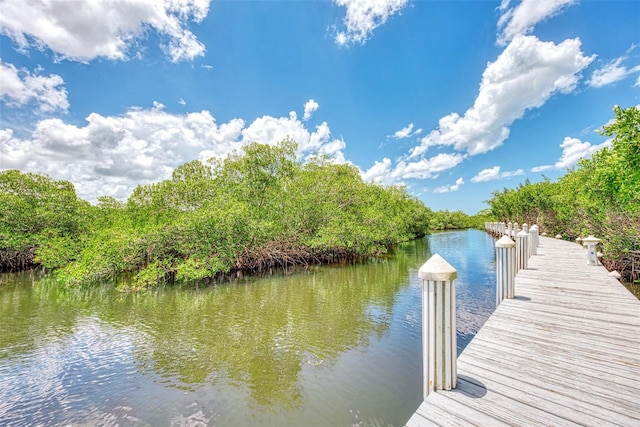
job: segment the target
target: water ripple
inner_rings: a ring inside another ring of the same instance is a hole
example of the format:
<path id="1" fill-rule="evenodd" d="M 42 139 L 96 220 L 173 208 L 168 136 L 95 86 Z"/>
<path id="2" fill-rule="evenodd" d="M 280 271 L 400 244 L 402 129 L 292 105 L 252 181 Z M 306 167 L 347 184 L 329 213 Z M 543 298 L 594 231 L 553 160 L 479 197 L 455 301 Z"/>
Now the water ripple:
<path id="1" fill-rule="evenodd" d="M 102 419 L 104 425 L 110 424 L 109 419 L 127 418 L 126 406 L 118 404 L 121 395 L 136 384 L 131 382 L 136 371 L 131 354 L 133 346 L 127 330 L 117 330 L 93 317 L 79 320 L 70 335 L 64 336 L 55 335 L 46 337 L 49 342 L 33 350 L 30 354 L 17 356 L 0 365 L 0 424 L 5 426 L 75 424 Z"/>

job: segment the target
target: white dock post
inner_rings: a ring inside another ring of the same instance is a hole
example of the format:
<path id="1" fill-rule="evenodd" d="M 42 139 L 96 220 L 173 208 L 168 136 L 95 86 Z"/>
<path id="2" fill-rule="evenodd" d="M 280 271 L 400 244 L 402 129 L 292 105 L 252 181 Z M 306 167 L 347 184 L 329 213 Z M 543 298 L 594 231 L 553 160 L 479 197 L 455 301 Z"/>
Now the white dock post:
<path id="1" fill-rule="evenodd" d="M 521 269 L 526 269 L 528 265 L 529 252 L 528 239 L 528 234 L 524 230 L 519 232 L 516 236 L 516 273 Z"/>
<path id="2" fill-rule="evenodd" d="M 596 248 L 597 243 L 601 241 L 600 239 L 596 238 L 592 235 L 590 235 L 582 240 L 583 244 L 587 249 L 588 265 L 600 265 L 598 259 L 598 254 Z"/>
<path id="3" fill-rule="evenodd" d="M 457 379 L 457 341 L 456 337 L 455 280 L 457 276 L 457 271 L 439 255 L 435 253 L 419 270 L 419 276 L 422 280 L 422 329 L 423 351 L 423 398 L 425 399 L 432 390 L 449 390 L 456 387 Z"/>
<path id="4" fill-rule="evenodd" d="M 537 255 L 537 248 L 539 244 L 539 230 L 538 226 L 534 224 L 535 225 L 532 225 L 529 231 L 530 243 L 530 255 Z"/>
<path id="5" fill-rule="evenodd" d="M 495 243 L 496 253 L 496 273 L 497 277 L 496 300 L 496 307 L 506 298 L 514 298 L 515 294 L 514 289 L 514 281 L 516 269 L 516 244 L 509 236 L 505 235 Z"/>

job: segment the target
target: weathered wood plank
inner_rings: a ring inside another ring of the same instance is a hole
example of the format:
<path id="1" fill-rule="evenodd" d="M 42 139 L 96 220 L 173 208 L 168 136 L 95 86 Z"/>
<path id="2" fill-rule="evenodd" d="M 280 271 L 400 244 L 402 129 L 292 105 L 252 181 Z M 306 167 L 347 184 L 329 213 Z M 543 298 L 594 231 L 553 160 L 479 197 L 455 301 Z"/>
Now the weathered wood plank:
<path id="1" fill-rule="evenodd" d="M 530 396 L 528 400 L 523 402 L 516 399 L 512 396 L 506 396 L 499 393 L 492 387 L 480 386 L 471 382 L 462 380 L 454 391 L 441 391 L 437 393 L 467 407 L 480 411 L 506 424 L 529 426 L 541 425 L 548 426 L 552 425 L 556 426 L 571 425 L 567 420 L 542 408 L 537 407 L 534 400 Z M 477 423 L 481 425 L 493 425 L 490 423 Z"/>
<path id="2" fill-rule="evenodd" d="M 629 363 L 623 357 L 617 356 L 608 358 L 599 354 L 595 357 L 587 352 L 576 352 L 570 349 L 557 349 L 552 346 L 521 346 L 519 342 L 503 339 L 503 336 L 497 335 L 486 340 L 486 336 L 477 340 L 483 341 L 482 345 L 478 343 L 479 349 L 473 348 L 469 352 L 477 350 L 488 353 L 490 357 L 494 357 L 492 353 L 499 352 L 504 352 L 504 359 L 508 356 L 518 360 L 527 360 L 531 358 L 538 361 L 544 366 L 553 366 L 560 365 L 572 375 L 580 373 L 584 366 L 593 377 L 602 379 L 608 383 L 626 383 L 629 378 L 633 378 L 640 368 L 638 364 Z"/>
<path id="3" fill-rule="evenodd" d="M 564 417 L 578 423 L 582 422 L 585 418 L 585 414 L 591 414 L 595 423 L 596 419 L 600 425 L 627 425 L 635 423 L 634 419 L 610 407 L 604 407 L 592 404 L 575 398 L 575 393 L 563 394 L 561 389 L 554 388 L 549 384 L 541 381 L 523 389 L 523 383 L 520 375 L 510 376 L 498 367 L 485 366 L 479 367 L 468 363 L 461 366 L 460 372 L 482 382 L 487 386 L 505 396 L 512 396 L 522 401 L 532 398 L 538 400 L 539 407 L 547 408 L 555 413 L 562 413 Z"/>
<path id="4" fill-rule="evenodd" d="M 574 365 L 562 363 L 546 357 L 543 361 L 536 361 L 534 357 L 527 357 L 522 354 L 508 352 L 503 348 L 504 353 L 499 361 L 495 361 L 495 349 L 487 347 L 490 351 L 485 351 L 477 347 L 469 352 L 467 358 L 459 360 L 460 364 L 460 371 L 464 371 L 462 367 L 470 365 L 493 371 L 497 374 L 520 380 L 522 389 L 529 389 L 533 383 L 537 387 L 553 390 L 595 405 L 603 404 L 607 407 L 622 410 L 626 407 L 631 407 L 638 405 L 637 398 L 639 391 L 634 380 L 630 378 L 619 378 L 602 373 L 590 368 L 587 372 L 577 370 Z"/>
<path id="5" fill-rule="evenodd" d="M 608 354 L 614 351 L 624 352 L 631 351 L 626 357 L 640 364 L 640 355 L 633 350 L 640 348 L 640 340 L 630 334 L 618 333 L 607 334 L 604 330 L 597 330 L 595 326 L 582 325 L 586 328 L 581 331 L 572 331 L 572 327 L 581 327 L 575 322 L 568 322 L 560 323 L 552 322 L 544 324 L 545 319 L 541 318 L 528 322 L 525 318 L 509 312 L 507 316 L 503 311 L 503 318 L 509 322 L 498 325 L 492 323 L 486 329 L 493 328 L 497 330 L 512 333 L 518 333 L 523 327 L 527 330 L 518 336 L 528 336 L 560 346 L 567 346 L 573 348 L 585 348 L 591 351 L 595 348 L 602 349 Z M 549 324 L 554 334 L 550 333 Z"/>
<path id="6" fill-rule="evenodd" d="M 640 425 L 640 302 L 601 266 L 588 266 L 584 249 L 575 243 L 541 237 L 538 254 L 529 259 L 528 269 L 519 271 L 515 281 L 516 298 L 503 301 L 458 359 L 458 386 L 455 390 L 432 392 L 420 406 L 407 425 L 413 426 L 442 425 L 589 425 L 597 426 Z"/>

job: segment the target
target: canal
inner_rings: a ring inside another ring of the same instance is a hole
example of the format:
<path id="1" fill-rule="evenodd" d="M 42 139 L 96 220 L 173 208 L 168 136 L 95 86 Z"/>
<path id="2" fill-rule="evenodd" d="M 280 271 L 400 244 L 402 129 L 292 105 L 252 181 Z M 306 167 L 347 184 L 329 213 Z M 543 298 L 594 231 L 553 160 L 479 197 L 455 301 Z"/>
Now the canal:
<path id="1" fill-rule="evenodd" d="M 438 233 L 399 246 L 391 256 L 361 264 L 336 267 L 312 267 L 259 278 L 244 278 L 210 287 L 174 286 L 134 295 L 123 295 L 106 286 L 82 290 L 61 290 L 50 277 L 37 277 L 32 273 L 0 275 L 0 426 L 16 425 L 250 426 L 402 426 L 421 402 L 421 313 L 419 267 L 434 253 L 439 253 L 460 272 L 456 283 L 458 351 L 462 351 L 494 309 L 495 291 L 494 239 L 482 231 L 468 230 Z"/>

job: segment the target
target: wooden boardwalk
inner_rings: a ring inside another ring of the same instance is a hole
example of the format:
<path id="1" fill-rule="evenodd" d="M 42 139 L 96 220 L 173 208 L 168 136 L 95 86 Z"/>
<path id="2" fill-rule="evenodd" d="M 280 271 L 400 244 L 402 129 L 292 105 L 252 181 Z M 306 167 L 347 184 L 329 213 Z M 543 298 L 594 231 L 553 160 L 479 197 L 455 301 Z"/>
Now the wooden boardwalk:
<path id="1" fill-rule="evenodd" d="M 640 426 L 640 302 L 601 266 L 588 266 L 585 250 L 577 244 L 541 236 L 537 254 L 529 258 L 528 269 L 519 272 L 515 280 L 515 299 L 505 299 L 458 358 L 458 382 L 455 390 L 432 392 L 406 424 L 410 427 L 439 425 L 516 426 L 556 426 L 579 425 L 606 426 Z"/>

